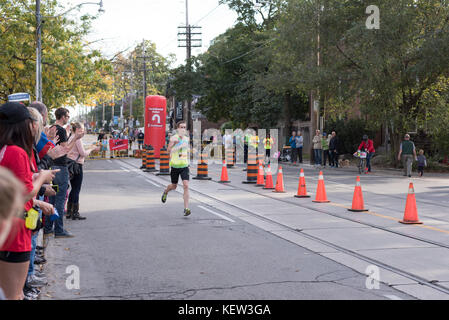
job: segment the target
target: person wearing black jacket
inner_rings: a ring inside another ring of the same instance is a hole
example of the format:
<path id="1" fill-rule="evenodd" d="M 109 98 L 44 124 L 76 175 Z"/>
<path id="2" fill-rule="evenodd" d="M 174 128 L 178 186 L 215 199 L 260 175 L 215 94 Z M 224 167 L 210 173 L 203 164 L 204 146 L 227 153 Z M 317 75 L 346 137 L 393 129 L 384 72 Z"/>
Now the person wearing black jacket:
<path id="1" fill-rule="evenodd" d="M 331 167 L 339 168 L 338 167 L 338 152 L 339 140 L 337 136 L 335 131 L 332 132 L 332 137 L 329 144 L 329 151 L 331 159 Z"/>

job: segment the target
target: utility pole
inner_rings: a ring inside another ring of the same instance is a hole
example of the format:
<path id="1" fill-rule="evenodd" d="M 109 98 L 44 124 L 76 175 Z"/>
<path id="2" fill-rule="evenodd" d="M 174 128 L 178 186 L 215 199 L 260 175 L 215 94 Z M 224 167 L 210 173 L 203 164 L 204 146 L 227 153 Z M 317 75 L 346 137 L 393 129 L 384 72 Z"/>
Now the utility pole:
<path id="1" fill-rule="evenodd" d="M 145 40 L 143 40 L 142 48 L 143 52 L 143 56 L 140 57 L 136 57 L 139 59 L 143 59 L 143 71 L 143 81 L 143 95 L 144 93 L 143 102 L 143 113 L 144 123 L 145 121 L 146 107 L 145 102 L 146 104 L 147 90 L 147 59 L 150 58 L 151 58 L 151 56 L 147 56 L 146 53 Z"/>
<path id="2" fill-rule="evenodd" d="M 36 100 L 42 102 L 42 56 L 41 39 L 42 21 L 42 17 L 40 11 L 40 6 L 41 0 L 36 0 L 36 26 L 37 24 L 36 33 L 36 88 L 35 90 Z"/>
<path id="3" fill-rule="evenodd" d="M 132 118 L 133 116 L 133 71 L 133 60 L 131 60 L 131 68 L 130 85 L 130 114 Z"/>
<path id="4" fill-rule="evenodd" d="M 201 27 L 195 26 L 191 26 L 189 23 L 188 4 L 188 0 L 186 0 L 186 26 L 178 26 L 178 47 L 186 47 L 186 55 L 187 71 L 189 74 L 192 70 L 191 61 L 191 53 L 192 47 L 201 47 L 202 45 L 201 32 L 191 32 L 194 30 L 201 29 Z M 191 106 L 191 97 L 188 97 L 186 103 L 186 107 L 184 111 L 184 119 L 186 122 L 188 130 L 192 132 Z"/>

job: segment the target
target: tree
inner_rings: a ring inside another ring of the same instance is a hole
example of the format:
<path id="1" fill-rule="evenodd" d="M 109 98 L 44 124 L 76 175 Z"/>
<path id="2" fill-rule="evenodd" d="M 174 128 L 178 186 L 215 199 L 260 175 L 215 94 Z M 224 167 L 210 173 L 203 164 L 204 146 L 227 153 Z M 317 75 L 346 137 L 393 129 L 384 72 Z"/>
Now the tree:
<path id="1" fill-rule="evenodd" d="M 61 10 L 60 6 L 56 0 L 42 1 L 41 12 L 44 18 L 42 35 L 43 95 L 44 102 L 51 108 L 55 108 L 67 103 L 72 104 L 86 101 L 91 93 L 95 92 L 97 88 L 104 87 L 103 76 L 109 67 L 109 62 L 103 58 L 99 51 L 89 51 L 84 37 L 90 32 L 91 24 L 95 17 L 88 15 L 81 16 L 80 21 L 71 20 L 63 16 L 58 16 L 57 11 Z M 36 64 L 35 23 L 35 3 L 31 0 L 0 0 L 0 41 L 2 45 L 2 50 L 0 56 L 0 101 L 6 101 L 8 95 L 17 92 L 27 92 L 34 96 Z"/>

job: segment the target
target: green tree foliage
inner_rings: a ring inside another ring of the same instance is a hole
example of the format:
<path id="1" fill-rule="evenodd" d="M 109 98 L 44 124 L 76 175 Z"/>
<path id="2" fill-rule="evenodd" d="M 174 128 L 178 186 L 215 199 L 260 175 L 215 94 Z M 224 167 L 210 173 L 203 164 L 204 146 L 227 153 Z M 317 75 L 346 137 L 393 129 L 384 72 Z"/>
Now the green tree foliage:
<path id="1" fill-rule="evenodd" d="M 103 76 L 110 68 L 109 61 L 103 58 L 99 51 L 93 51 L 88 48 L 88 44 L 84 39 L 90 30 L 91 24 L 95 17 L 88 15 L 82 16 L 79 21 L 72 20 L 63 15 L 58 15 L 65 10 L 55 0 L 42 1 L 41 8 L 41 13 L 43 17 L 42 34 L 43 101 L 51 108 L 58 107 L 64 104 L 71 104 L 88 100 L 90 95 L 100 88 L 104 88 Z M 6 101 L 8 95 L 17 92 L 29 92 L 33 97 L 35 92 L 36 66 L 36 32 L 35 1 L 29 0 L 0 0 L 0 41 L 2 48 L 0 52 L 0 101 Z"/>

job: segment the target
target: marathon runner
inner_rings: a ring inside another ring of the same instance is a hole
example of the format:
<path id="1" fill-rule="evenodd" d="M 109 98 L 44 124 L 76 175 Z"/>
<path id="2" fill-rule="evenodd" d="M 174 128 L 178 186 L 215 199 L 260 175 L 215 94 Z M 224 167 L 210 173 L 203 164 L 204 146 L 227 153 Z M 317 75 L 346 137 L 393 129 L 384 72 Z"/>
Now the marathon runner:
<path id="1" fill-rule="evenodd" d="M 186 131 L 186 123 L 182 121 L 177 123 L 177 133 L 172 136 L 167 149 L 170 155 L 170 167 L 171 183 L 165 190 L 161 199 L 164 204 L 166 201 L 168 192 L 176 189 L 179 180 L 179 176 L 181 176 L 184 190 L 184 216 L 189 216 L 192 211 L 188 208 L 189 196 L 188 184 L 189 182 L 189 138 Z"/>

